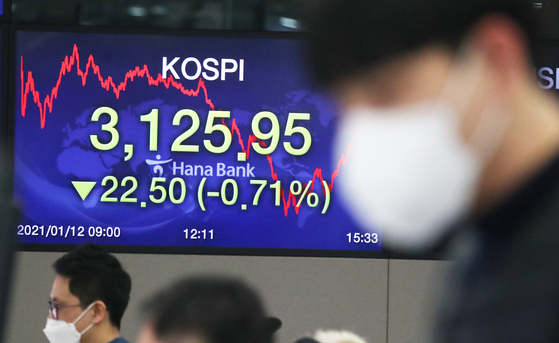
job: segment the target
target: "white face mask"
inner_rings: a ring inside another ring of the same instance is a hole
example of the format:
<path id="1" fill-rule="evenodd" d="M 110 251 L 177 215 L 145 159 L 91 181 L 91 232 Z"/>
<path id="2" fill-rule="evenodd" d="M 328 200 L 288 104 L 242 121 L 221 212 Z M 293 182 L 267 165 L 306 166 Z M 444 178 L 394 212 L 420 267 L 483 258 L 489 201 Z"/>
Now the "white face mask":
<path id="1" fill-rule="evenodd" d="M 90 329 L 95 324 L 91 323 L 86 329 L 79 333 L 74 325 L 93 307 L 94 303 L 92 303 L 78 316 L 74 322 L 68 323 L 62 320 L 57 320 L 48 318 L 47 321 L 46 326 L 43 331 L 50 343 L 78 343 L 82 335 Z"/>
<path id="2" fill-rule="evenodd" d="M 380 229 L 388 239 L 393 248 L 419 251 L 430 248 L 444 236 L 449 226 L 466 215 L 472 203 L 483 168 L 496 150 L 504 134 L 508 121 L 498 113 L 486 110 L 482 114 L 468 144 L 464 144 L 460 130 L 461 115 L 459 109 L 445 99 L 449 84 L 448 80 L 443 95 L 438 99 L 390 109 L 363 107 L 354 108 L 345 113 L 336 143 L 337 157 L 346 152 L 351 145 L 345 169 L 340 175 L 341 192 L 355 217 L 369 229 Z M 474 86 L 463 98 L 469 106 L 475 90 Z"/>

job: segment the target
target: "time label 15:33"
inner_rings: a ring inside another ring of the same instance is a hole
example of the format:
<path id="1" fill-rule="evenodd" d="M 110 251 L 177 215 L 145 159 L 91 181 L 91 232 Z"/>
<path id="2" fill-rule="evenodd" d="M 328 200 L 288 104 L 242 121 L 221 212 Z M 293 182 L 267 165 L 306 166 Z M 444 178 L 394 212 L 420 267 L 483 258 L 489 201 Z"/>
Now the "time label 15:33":
<path id="1" fill-rule="evenodd" d="M 357 232 L 355 233 L 347 233 L 346 236 L 348 240 L 348 243 L 359 244 L 375 244 L 379 243 L 379 234 L 377 233 L 361 233 Z"/>
<path id="2" fill-rule="evenodd" d="M 251 123 L 252 134 L 255 139 L 249 141 L 253 150 L 260 155 L 269 155 L 275 151 L 281 138 L 281 129 L 277 115 L 269 111 L 261 111 L 254 116 Z M 225 120 L 231 117 L 230 111 L 209 110 L 203 134 L 209 135 L 216 132 L 223 136 L 222 145 L 214 145 L 211 139 L 203 139 L 203 145 L 209 153 L 219 154 L 227 152 L 232 143 L 232 129 L 225 125 Z M 300 147 L 296 147 L 290 142 L 283 142 L 284 149 L 289 155 L 298 156 L 306 154 L 310 149 L 312 142 L 311 132 L 305 127 L 298 124 L 302 121 L 310 121 L 310 113 L 289 113 L 284 131 L 283 137 L 290 137 L 294 135 L 299 135 L 303 138 Z M 172 121 L 172 126 L 180 126 L 183 121 L 188 118 L 190 126 L 174 140 L 171 146 L 171 152 L 183 152 L 196 153 L 200 151 L 200 146 L 196 144 L 186 144 L 185 142 L 199 130 L 201 123 L 198 113 L 190 109 L 182 109 L 175 114 Z M 109 107 L 100 107 L 93 112 L 91 122 L 98 122 L 102 116 L 108 116 L 109 122 L 101 126 L 101 130 L 109 135 L 108 142 L 101 142 L 98 135 L 90 135 L 91 144 L 98 150 L 105 151 L 114 149 L 119 144 L 120 134 L 116 127 L 119 120 L 119 115 L 115 110 Z M 153 109 L 150 113 L 140 116 L 140 121 L 148 123 L 149 127 L 149 151 L 157 151 L 159 143 L 159 109 Z M 269 130 L 261 130 L 261 121 L 268 121 Z"/>

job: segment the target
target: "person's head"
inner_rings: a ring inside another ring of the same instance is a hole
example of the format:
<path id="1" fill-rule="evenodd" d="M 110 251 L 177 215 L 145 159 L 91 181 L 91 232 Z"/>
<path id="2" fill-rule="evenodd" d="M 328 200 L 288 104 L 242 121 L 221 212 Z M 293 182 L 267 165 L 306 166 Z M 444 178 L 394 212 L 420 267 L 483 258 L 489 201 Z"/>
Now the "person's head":
<path id="1" fill-rule="evenodd" d="M 202 276 L 183 279 L 160 291 L 145 303 L 144 308 L 146 321 L 137 343 L 272 343 L 272 332 L 277 326 L 271 328 L 264 308 L 256 292 L 242 281 L 232 278 L 213 276 Z"/>
<path id="2" fill-rule="evenodd" d="M 536 85 L 532 60 L 535 54 L 539 29 L 529 0 L 316 0 L 308 20 L 310 67 L 319 83 L 333 93 L 339 102 L 342 115 L 337 154 L 350 152 L 346 170 L 341 171 L 339 181 L 359 220 L 370 226 L 380 226 L 393 237 L 394 247 L 401 239 L 420 245 L 443 235 L 442 229 L 469 213 L 478 213 L 496 204 L 524 177 L 556 147 L 558 129 L 555 102 Z"/>
<path id="3" fill-rule="evenodd" d="M 84 244 L 78 246 L 60 258 L 52 265 L 57 275 L 54 281 L 50 295 L 51 310 L 49 312 L 49 318 L 70 323 L 75 322 L 76 331 L 81 332 L 88 329 L 84 336 L 94 334 L 101 335 L 120 330 L 121 320 L 128 304 L 131 290 L 131 279 L 129 275 L 122 267 L 118 260 L 99 246 L 94 244 Z"/>
<path id="4" fill-rule="evenodd" d="M 535 87 L 532 58 L 538 55 L 536 45 L 540 30 L 530 0 L 405 0 L 401 1 L 383 0 L 316 0 L 308 20 L 310 64 L 316 79 L 322 86 L 332 91 L 340 101 L 343 111 L 360 106 L 387 107 L 397 107 L 446 96 L 455 106 L 464 111 L 463 134 L 467 137 L 477 122 L 480 113 L 487 104 L 504 107 L 515 104 L 515 96 L 526 91 L 527 83 Z M 444 88 L 450 91 L 443 95 Z"/>
<path id="5" fill-rule="evenodd" d="M 382 94 L 370 94 L 386 96 L 380 102 L 390 104 L 405 96 L 406 89 L 416 86 L 417 81 L 406 88 L 398 87 L 392 88 L 403 76 L 412 79 L 420 74 L 404 75 L 422 64 L 410 65 L 406 68 L 397 68 L 421 58 L 442 59 L 434 62 L 448 61 L 439 66 L 444 70 L 462 52 L 473 52 L 467 49 L 478 49 L 487 54 L 486 58 L 509 59 L 514 58 L 505 54 L 515 52 L 519 61 L 527 63 L 540 30 L 532 9 L 532 0 L 464 0 L 448 1 L 442 0 L 404 1 L 376 0 L 315 0 L 307 20 L 307 27 L 310 32 L 310 65 L 319 83 L 343 92 L 345 82 L 368 81 L 371 86 L 376 86 Z M 371 80 L 375 70 L 381 73 L 384 68 L 392 73 L 385 78 Z M 427 75 L 423 77 L 424 85 L 434 81 L 438 75 Z"/>

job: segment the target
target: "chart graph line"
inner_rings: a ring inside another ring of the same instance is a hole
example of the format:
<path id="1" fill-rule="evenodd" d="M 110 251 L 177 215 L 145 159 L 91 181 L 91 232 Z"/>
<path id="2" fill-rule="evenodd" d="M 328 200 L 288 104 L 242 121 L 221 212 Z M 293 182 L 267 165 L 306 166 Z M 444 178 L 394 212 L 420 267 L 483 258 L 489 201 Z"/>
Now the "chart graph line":
<path id="1" fill-rule="evenodd" d="M 147 64 L 141 68 L 137 66 L 125 73 L 123 81 L 117 85 L 112 76 L 102 77 L 100 66 L 96 64 L 93 55 L 89 55 L 84 71 L 80 66 L 80 56 L 77 44 L 74 44 L 72 55 L 66 56 L 62 62 L 57 81 L 49 94 L 42 101 L 40 92 L 36 89 L 32 71 L 28 71 L 26 80 L 23 65 L 23 55 L 20 61 L 21 95 L 21 117 L 26 117 L 28 97 L 31 93 L 33 101 L 39 109 L 41 130 L 46 127 L 47 111 L 52 114 L 54 101 L 58 96 L 59 89 L 64 76 L 71 72 L 74 67 L 77 74 L 81 78 L 82 86 L 86 85 L 90 71 L 96 76 L 101 87 L 107 91 L 112 91 L 118 100 L 121 93 L 125 91 L 129 82 L 134 82 L 135 78 L 145 78 L 150 86 L 163 86 L 169 90 L 172 86 L 186 96 L 197 97 L 203 92 L 206 104 L 214 111 L 215 107 L 209 96 L 208 90 L 202 78 L 199 79 L 196 89 L 188 89 L 181 83 L 175 80 L 171 76 L 165 79 L 160 72 L 155 78 L 151 76 Z M 231 124 L 231 133 L 237 135 L 239 146 L 249 160 L 251 144 L 257 142 L 265 147 L 265 142 L 260 140 L 254 135 L 250 135 L 245 146 L 241 133 L 234 118 Z M 296 214 L 299 214 L 300 208 L 297 204 L 297 196 L 289 191 L 287 198 L 282 185 L 281 195 L 284 213 L 288 217 L 289 209 L 293 206 Z M 341 168 L 345 166 L 348 156 L 353 146 L 349 144 L 346 152 L 342 154 L 337 164 L 336 170 L 332 173 L 328 187 L 332 193 L 334 182 L 338 176 Z M 322 185 L 324 180 L 322 168 L 316 168 L 313 173 L 311 181 L 314 186 L 317 177 Z M 271 177 L 274 181 L 278 181 L 278 176 L 275 172 L 273 159 L 271 155 L 266 155 L 270 168 Z M 300 194 L 301 198 L 307 194 Z M 322 195 L 326 193 L 325 188 Z M 306 182 L 303 187 L 307 186 Z"/>
<path id="2" fill-rule="evenodd" d="M 163 85 L 168 89 L 172 86 L 178 90 L 184 95 L 196 97 L 203 91 L 205 96 L 205 100 L 212 110 L 216 108 L 209 97 L 207 89 L 202 78 L 200 78 L 196 89 L 187 89 L 181 83 L 174 80 L 172 76 L 165 79 L 160 72 L 154 79 L 149 72 L 147 64 L 141 68 L 138 66 L 126 73 L 122 82 L 117 85 L 111 76 L 104 78 L 101 74 L 100 68 L 95 62 L 93 55 L 89 56 L 84 72 L 80 66 L 80 57 L 77 44 L 74 44 L 72 56 L 66 56 L 62 62 L 57 81 L 50 94 L 42 101 L 39 91 L 36 90 L 33 75 L 31 71 L 28 72 L 26 82 L 23 66 L 23 56 L 21 56 L 20 66 L 21 88 L 21 115 L 25 118 L 28 99 L 28 95 L 32 94 L 33 100 L 38 107 L 40 112 L 41 129 L 45 128 L 47 109 L 48 113 L 52 113 L 54 99 L 58 97 L 59 88 L 62 82 L 63 76 L 72 71 L 72 67 L 75 65 L 77 74 L 82 80 L 82 86 L 86 85 L 90 69 L 95 74 L 102 88 L 115 94 L 116 98 L 119 99 L 120 93 L 126 90 L 129 81 L 133 82 L 136 77 L 146 78 L 149 86 L 156 86 Z"/>

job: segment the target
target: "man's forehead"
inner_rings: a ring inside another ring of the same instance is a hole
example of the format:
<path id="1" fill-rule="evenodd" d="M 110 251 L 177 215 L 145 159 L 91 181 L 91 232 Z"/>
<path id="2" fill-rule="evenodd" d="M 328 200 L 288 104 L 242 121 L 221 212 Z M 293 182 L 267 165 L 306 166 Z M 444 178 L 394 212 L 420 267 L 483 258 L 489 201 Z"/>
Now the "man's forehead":
<path id="1" fill-rule="evenodd" d="M 55 279 L 51 290 L 50 297 L 52 301 L 63 301 L 74 300 L 78 298 L 70 292 L 69 285 L 70 279 L 66 277 L 58 275 Z"/>

